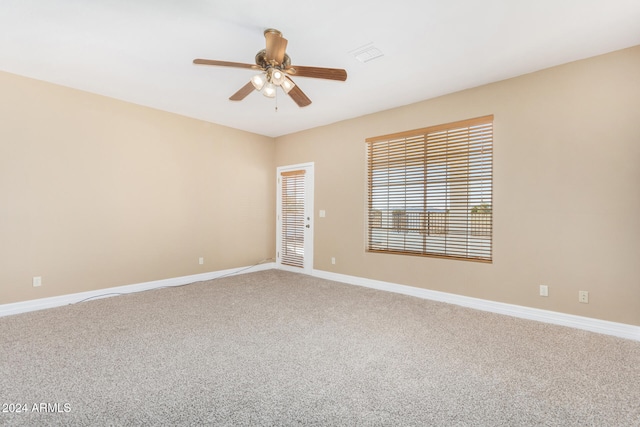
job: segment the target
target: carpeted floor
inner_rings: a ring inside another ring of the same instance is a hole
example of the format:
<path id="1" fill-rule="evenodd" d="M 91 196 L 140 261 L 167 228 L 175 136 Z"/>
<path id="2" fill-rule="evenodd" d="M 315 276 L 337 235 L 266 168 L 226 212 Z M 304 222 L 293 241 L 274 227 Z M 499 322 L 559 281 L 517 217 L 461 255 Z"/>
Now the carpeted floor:
<path id="1" fill-rule="evenodd" d="M 269 270 L 189 285 L 79 303 L 74 305 L 0 318 L 0 425 L 202 425 L 507 426 L 640 426 L 640 343 L 583 331 L 520 319 L 274 270 Z"/>

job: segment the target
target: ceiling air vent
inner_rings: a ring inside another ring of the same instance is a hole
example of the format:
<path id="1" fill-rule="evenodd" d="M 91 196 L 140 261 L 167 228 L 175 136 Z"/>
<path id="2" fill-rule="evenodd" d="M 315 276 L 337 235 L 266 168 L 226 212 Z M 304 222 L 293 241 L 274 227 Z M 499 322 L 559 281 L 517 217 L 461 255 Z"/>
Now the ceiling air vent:
<path id="1" fill-rule="evenodd" d="M 373 45 L 373 42 L 365 45 L 351 51 L 349 53 L 355 57 L 359 62 L 365 63 L 371 61 L 384 55 L 383 52 Z"/>

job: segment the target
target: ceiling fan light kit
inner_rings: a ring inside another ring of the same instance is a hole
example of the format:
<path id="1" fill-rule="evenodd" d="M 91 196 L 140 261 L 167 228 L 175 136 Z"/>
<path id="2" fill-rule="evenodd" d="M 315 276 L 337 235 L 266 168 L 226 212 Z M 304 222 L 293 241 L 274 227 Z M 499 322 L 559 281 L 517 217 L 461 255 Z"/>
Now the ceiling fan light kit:
<path id="1" fill-rule="evenodd" d="M 275 97 L 276 91 L 276 87 L 279 86 L 288 94 L 295 84 L 289 79 L 285 75 L 279 68 L 268 67 L 267 70 L 252 77 L 251 82 L 255 89 L 262 92 L 264 96 L 271 98 Z"/>
<path id="2" fill-rule="evenodd" d="M 273 29 L 268 29 L 263 32 L 266 40 L 266 48 L 259 51 L 255 57 L 256 65 L 224 61 L 201 59 L 194 59 L 193 64 L 224 66 L 237 68 L 258 69 L 262 72 L 253 76 L 248 83 L 229 98 L 230 100 L 239 101 L 243 99 L 254 90 L 262 92 L 264 96 L 271 98 L 276 97 L 277 87 L 281 87 L 285 93 L 289 95 L 300 108 L 312 104 L 310 100 L 288 75 L 343 81 L 347 78 L 346 70 L 340 69 L 291 65 L 291 59 L 286 53 L 287 40 L 283 37 L 280 31 Z"/>

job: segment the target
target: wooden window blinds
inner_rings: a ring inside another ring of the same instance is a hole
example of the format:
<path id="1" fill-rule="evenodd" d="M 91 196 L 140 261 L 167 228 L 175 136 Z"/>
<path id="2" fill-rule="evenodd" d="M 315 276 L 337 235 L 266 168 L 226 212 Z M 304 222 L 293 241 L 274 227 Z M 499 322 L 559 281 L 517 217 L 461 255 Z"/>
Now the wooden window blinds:
<path id="1" fill-rule="evenodd" d="M 304 267 L 304 256 L 305 206 L 304 202 L 305 198 L 305 170 L 281 172 L 281 248 L 279 256 L 282 264 L 302 268 Z"/>
<path id="2" fill-rule="evenodd" d="M 492 171 L 493 115 L 468 120 L 367 139 L 368 183 L 368 226 L 367 251 L 441 257 L 488 262 L 492 261 Z"/>

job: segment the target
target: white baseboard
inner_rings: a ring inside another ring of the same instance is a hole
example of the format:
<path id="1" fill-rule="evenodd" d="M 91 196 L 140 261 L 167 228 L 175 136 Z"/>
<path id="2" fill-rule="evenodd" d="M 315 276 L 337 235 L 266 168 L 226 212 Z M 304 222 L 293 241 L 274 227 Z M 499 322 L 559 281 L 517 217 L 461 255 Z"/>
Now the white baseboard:
<path id="1" fill-rule="evenodd" d="M 516 305 L 486 300 L 381 281 L 319 270 L 313 270 L 312 275 L 319 278 L 422 298 L 510 316 L 564 326 L 633 340 L 640 341 L 640 327 L 636 326 Z M 273 269 L 277 266 L 274 262 L 257 265 L 160 280 L 52 297 L 0 305 L 0 317 L 76 303 L 88 299 L 96 299 L 166 287 L 183 285 L 196 282 L 210 280 L 226 276 Z"/>
<path id="2" fill-rule="evenodd" d="M 176 286 L 219 278 L 223 276 L 227 276 L 272 269 L 275 267 L 275 263 L 270 262 L 252 266 L 242 267 L 192 275 L 121 286 L 64 295 L 1 305 L 0 306 L 0 317 L 32 311 L 56 307 L 75 303 L 89 299 L 96 299 L 166 287 Z"/>
<path id="3" fill-rule="evenodd" d="M 412 296 L 430 300 L 448 303 L 489 312 L 569 327 L 633 340 L 640 341 L 640 327 L 636 326 L 545 310 L 486 300 L 419 288 L 387 282 L 317 270 L 313 270 L 312 276 L 324 279 Z"/>

